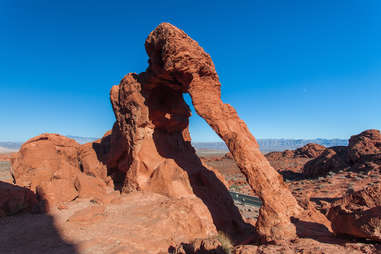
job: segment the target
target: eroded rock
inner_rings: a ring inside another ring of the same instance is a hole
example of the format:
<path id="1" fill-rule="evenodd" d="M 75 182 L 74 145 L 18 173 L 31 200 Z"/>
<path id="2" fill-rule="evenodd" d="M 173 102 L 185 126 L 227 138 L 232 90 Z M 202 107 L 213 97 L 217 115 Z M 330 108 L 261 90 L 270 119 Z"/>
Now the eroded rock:
<path id="1" fill-rule="evenodd" d="M 39 212 L 39 205 L 35 195 L 33 192 L 26 188 L 8 183 L 0 181 L 0 217 L 9 215 L 13 215 L 17 213 L 25 211 L 34 212 Z"/>
<path id="2" fill-rule="evenodd" d="M 343 234 L 361 238 L 376 240 L 381 242 L 381 184 L 377 184 L 366 188 L 363 190 L 345 196 L 341 199 L 333 203 L 329 211 L 328 216 L 332 223 L 332 228 L 336 234 Z"/>
<path id="3" fill-rule="evenodd" d="M 236 212 L 229 208 L 232 204 L 225 187 L 218 181 L 213 173 L 202 165 L 191 146 L 188 126 L 189 108 L 183 100 L 182 93 L 189 93 L 197 113 L 204 118 L 207 122 L 226 143 L 239 168 L 246 176 L 250 185 L 263 202 L 256 227 L 263 240 L 268 241 L 279 239 L 296 238 L 296 228 L 290 217 L 303 217 L 306 213 L 297 203 L 280 176 L 270 165 L 266 158 L 261 153 L 257 143 L 245 124 L 238 116 L 233 107 L 222 102 L 219 79 L 210 56 L 193 40 L 181 30 L 168 23 L 162 23 L 148 36 L 145 46 L 150 59 L 148 70 L 140 74 L 128 74 L 121 82 L 119 86 L 114 86 L 111 91 L 111 100 L 119 129 L 128 147 L 125 157 L 129 158 L 120 170 L 127 173 L 123 187 L 124 191 L 148 190 L 171 196 L 174 192 L 181 196 L 192 194 L 192 190 L 208 205 L 217 226 L 230 223 L 220 215 L 223 210 L 225 215 L 235 219 Z"/>
<path id="4" fill-rule="evenodd" d="M 23 144 L 20 150 L 16 155 L 13 161 L 12 165 L 14 177 L 16 184 L 29 189 L 36 194 L 39 200 L 45 202 L 45 209 L 53 208 L 61 203 L 71 201 L 78 197 L 98 197 L 104 195 L 106 191 L 106 185 L 105 181 L 107 173 L 105 166 L 98 166 L 106 172 L 102 172 L 96 167 L 89 167 L 95 165 L 90 163 L 86 156 L 83 162 L 80 161 L 80 151 L 87 150 L 87 144 L 82 147 L 73 140 L 57 134 L 43 134 L 29 140 Z M 87 170 L 84 172 L 83 167 Z"/>
<path id="5" fill-rule="evenodd" d="M 362 171 L 379 170 L 381 169 L 381 134 L 379 130 L 367 130 L 350 138 L 348 146 L 340 146 L 327 148 L 320 156 L 306 163 L 303 169 L 303 174 L 308 177 L 314 177 L 323 176 L 331 171 L 336 172 L 342 170 Z"/>

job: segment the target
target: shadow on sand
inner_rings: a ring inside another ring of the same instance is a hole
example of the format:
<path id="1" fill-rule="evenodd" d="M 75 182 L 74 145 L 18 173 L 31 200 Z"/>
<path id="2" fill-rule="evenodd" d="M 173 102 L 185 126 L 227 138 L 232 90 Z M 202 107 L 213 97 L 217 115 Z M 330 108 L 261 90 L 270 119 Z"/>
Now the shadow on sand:
<path id="1" fill-rule="evenodd" d="M 44 213 L 37 213 L 37 208 L 31 206 L 37 199 L 34 193 L 28 189 L 4 182 L 0 182 L 0 204 L 5 214 L 14 214 L 10 216 L 0 217 L 0 253 L 15 254 L 37 254 L 44 253 L 67 254 L 74 254 L 78 253 L 76 246 L 66 241 L 62 238 L 58 229 L 56 228 L 53 217 Z M 26 211 L 31 211 L 34 213 L 26 213 Z"/>

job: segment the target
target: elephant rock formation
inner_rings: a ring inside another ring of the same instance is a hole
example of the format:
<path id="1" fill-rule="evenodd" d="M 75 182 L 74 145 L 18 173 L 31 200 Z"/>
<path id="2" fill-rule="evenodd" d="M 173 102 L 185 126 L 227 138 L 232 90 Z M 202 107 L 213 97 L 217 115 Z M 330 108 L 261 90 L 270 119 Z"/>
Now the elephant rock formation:
<path id="1" fill-rule="evenodd" d="M 192 113 L 183 98 L 183 93 L 189 93 L 196 111 L 224 141 L 228 147 L 241 171 L 245 174 L 250 185 L 263 202 L 256 227 L 262 240 L 269 241 L 280 239 L 291 239 L 296 237 L 296 226 L 290 219 L 297 218 L 312 219 L 299 205 L 283 181 L 282 177 L 274 170 L 260 151 L 257 142 L 244 123 L 238 116 L 234 108 L 221 100 L 221 85 L 213 63 L 209 55 L 193 40 L 181 30 L 168 23 L 162 23 L 147 37 L 145 45 L 149 60 L 149 66 L 144 73 L 126 75 L 119 85 L 111 89 L 111 100 L 119 129 L 127 145 L 127 151 L 118 168 L 127 174 L 122 187 L 125 191 L 144 190 L 157 192 L 172 196 L 182 196 L 191 195 L 193 191 L 213 207 L 219 203 L 212 200 L 221 195 L 217 194 L 226 192 L 226 187 L 216 184 L 214 173 L 205 168 L 201 163 L 190 143 L 190 135 L 188 129 L 188 119 Z M 316 214 L 313 218 L 326 222 L 323 217 Z M 222 209 L 213 209 L 220 214 Z M 221 203 L 218 207 L 226 209 Z"/>

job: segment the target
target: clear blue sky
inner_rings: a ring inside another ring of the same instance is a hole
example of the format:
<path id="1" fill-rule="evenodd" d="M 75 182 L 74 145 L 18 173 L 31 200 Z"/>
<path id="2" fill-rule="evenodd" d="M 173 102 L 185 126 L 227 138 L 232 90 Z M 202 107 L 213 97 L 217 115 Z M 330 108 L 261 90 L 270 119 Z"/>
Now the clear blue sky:
<path id="1" fill-rule="evenodd" d="M 344 138 L 368 128 L 381 128 L 381 0 L 332 0 L 310 1 L 301 0 L 201 1 L 80 1 L 0 0 L 0 140 L 23 141 L 42 132 L 53 132 L 68 135 L 99 137 L 113 126 L 114 118 L 108 96 L 111 86 L 119 83 L 122 77 L 129 72 L 143 72 L 147 66 L 147 58 L 144 48 L 144 42 L 147 35 L 161 22 L 169 22 L 182 29 L 198 42 L 212 57 L 222 84 L 222 96 L 224 101 L 234 106 L 257 138 Z M 193 141 L 215 141 L 219 139 L 206 124 L 194 113 L 190 125 Z"/>

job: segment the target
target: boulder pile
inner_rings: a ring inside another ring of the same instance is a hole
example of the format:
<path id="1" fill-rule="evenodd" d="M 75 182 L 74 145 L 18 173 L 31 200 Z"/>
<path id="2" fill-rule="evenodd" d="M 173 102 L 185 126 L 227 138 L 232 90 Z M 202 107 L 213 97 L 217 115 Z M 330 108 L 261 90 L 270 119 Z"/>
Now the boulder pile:
<path id="1" fill-rule="evenodd" d="M 379 130 L 370 129 L 372 130 L 367 130 L 357 135 L 352 136 L 349 140 L 348 146 L 340 146 L 327 148 L 316 158 L 306 163 L 303 169 L 303 174 L 307 177 L 317 177 L 327 175 L 330 171 L 335 172 L 342 170 L 362 171 L 377 170 L 381 169 L 381 134 Z"/>

